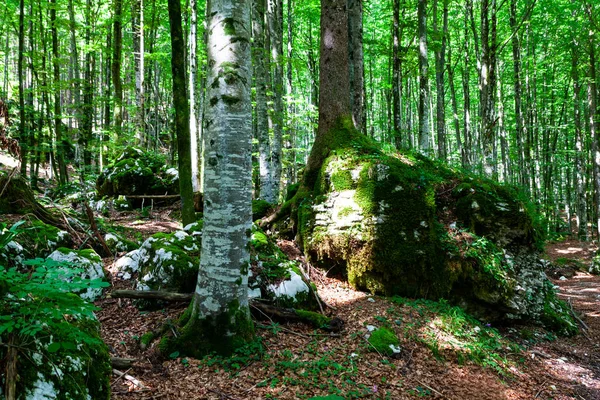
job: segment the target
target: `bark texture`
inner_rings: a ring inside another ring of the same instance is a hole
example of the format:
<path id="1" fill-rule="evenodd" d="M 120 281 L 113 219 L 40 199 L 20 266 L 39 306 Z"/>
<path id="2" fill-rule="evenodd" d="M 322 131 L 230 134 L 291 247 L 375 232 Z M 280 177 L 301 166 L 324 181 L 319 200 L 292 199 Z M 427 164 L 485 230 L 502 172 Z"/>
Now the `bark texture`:
<path id="1" fill-rule="evenodd" d="M 172 54 L 171 61 L 173 80 L 173 101 L 175 109 L 175 126 L 177 138 L 178 163 L 180 192 L 182 203 L 182 221 L 184 226 L 196 221 L 195 215 L 193 197 L 190 141 L 189 108 L 187 97 L 185 62 L 185 55 L 181 15 L 181 5 L 180 0 L 169 0 L 169 17 L 171 34 Z"/>

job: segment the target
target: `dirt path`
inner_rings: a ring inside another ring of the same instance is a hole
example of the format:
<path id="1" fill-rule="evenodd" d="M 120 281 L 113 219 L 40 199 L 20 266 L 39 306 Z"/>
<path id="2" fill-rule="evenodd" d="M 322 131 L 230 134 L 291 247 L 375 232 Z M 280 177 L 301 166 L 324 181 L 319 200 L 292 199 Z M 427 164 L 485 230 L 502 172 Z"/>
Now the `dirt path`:
<path id="1" fill-rule="evenodd" d="M 427 324 L 419 314 L 400 307 L 383 298 L 371 297 L 351 289 L 343 282 L 324 277 L 317 279 L 319 290 L 325 301 L 334 307 L 330 312 L 346 321 L 344 335 L 330 336 L 298 324 L 271 325 L 269 329 L 257 329 L 265 351 L 260 359 L 249 353 L 228 366 L 221 363 L 174 357 L 168 360 L 156 360 L 155 346 L 142 352 L 137 341 L 145 333 L 158 327 L 167 318 L 175 319 L 186 305 L 150 312 L 138 311 L 129 300 L 102 300 L 99 314 L 104 339 L 110 346 L 113 356 L 137 358 L 137 362 L 128 373 L 143 382 L 146 388 L 141 390 L 128 381 L 114 377 L 113 399 L 303 399 L 340 390 L 346 398 L 391 399 L 462 399 L 484 400 L 517 399 L 600 400 L 600 277 L 577 272 L 571 279 L 553 281 L 559 288 L 560 296 L 571 303 L 589 329 L 574 338 L 564 338 L 548 341 L 543 338 L 543 331 L 532 328 L 532 340 L 521 343 L 526 349 L 518 354 L 507 349 L 504 355 L 511 365 L 510 373 L 503 376 L 489 368 L 448 357 L 443 362 L 434 358 L 430 349 L 409 336 L 401 339 L 402 354 L 398 359 L 386 359 L 370 351 L 364 338 L 367 324 L 377 324 L 392 311 L 403 323 L 396 330 L 403 333 L 412 325 Z M 548 258 L 569 257 L 588 262 L 590 249 L 575 241 L 549 245 Z M 119 282 L 121 288 L 131 284 Z M 510 328 L 503 333 L 511 336 Z"/>

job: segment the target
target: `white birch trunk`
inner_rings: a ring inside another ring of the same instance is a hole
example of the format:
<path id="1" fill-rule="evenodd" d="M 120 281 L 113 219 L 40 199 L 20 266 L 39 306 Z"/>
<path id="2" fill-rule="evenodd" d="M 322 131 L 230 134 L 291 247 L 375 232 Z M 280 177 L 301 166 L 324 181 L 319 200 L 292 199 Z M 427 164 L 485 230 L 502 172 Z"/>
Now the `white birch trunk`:
<path id="1" fill-rule="evenodd" d="M 208 68 L 205 131 L 206 138 L 204 178 L 204 224 L 202 242 L 203 250 L 193 304 L 193 311 L 198 318 L 216 317 L 230 311 L 234 305 L 247 314 L 248 310 L 247 288 L 249 257 L 247 246 L 248 237 L 251 227 L 251 145 L 252 127 L 250 89 L 251 84 L 250 61 L 250 9 L 248 0 L 211 0 L 208 4 L 208 21 L 207 54 Z M 222 333 L 227 337 L 231 332 Z"/>

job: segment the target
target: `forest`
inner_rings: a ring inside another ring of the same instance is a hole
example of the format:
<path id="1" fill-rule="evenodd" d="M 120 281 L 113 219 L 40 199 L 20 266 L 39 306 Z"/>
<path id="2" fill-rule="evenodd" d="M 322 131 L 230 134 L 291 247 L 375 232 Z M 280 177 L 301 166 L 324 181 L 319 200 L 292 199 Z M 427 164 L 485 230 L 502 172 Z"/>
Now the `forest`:
<path id="1" fill-rule="evenodd" d="M 83 399 L 539 399 L 600 399 L 600 90 L 597 84 L 600 4 L 592 0 L 110 0 L 4 0 L 0 10 L 0 400 Z"/>

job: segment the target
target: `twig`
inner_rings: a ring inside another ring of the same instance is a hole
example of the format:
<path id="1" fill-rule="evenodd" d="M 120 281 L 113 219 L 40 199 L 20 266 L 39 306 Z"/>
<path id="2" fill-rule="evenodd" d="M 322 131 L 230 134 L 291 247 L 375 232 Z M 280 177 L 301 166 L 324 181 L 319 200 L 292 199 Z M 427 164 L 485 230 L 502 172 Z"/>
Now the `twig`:
<path id="1" fill-rule="evenodd" d="M 571 300 L 571 298 L 569 298 L 568 301 L 568 303 L 570 307 L 571 312 L 574 317 L 582 326 L 585 330 L 589 330 L 589 328 L 581 318 L 575 313 Z"/>
<path id="2" fill-rule="evenodd" d="M 121 372 L 115 369 L 113 371 L 114 374 L 116 370 L 117 372 L 117 373 L 121 374 L 111 383 L 111 387 L 116 383 L 122 379 L 127 373 L 131 371 L 132 368 L 130 366 L 125 372 Z"/>
<path id="3" fill-rule="evenodd" d="M 544 386 L 547 382 L 547 380 L 545 380 L 540 386 L 540 388 L 536 394 L 534 398 L 538 398 L 540 394 L 544 391 Z"/>
<path id="4" fill-rule="evenodd" d="M 122 372 L 115 369 L 113 369 L 113 373 L 121 376 L 118 378 L 123 378 L 127 380 L 133 384 L 135 386 L 141 389 L 149 389 L 144 385 L 137 379 L 132 376 L 126 374 L 126 372 Z"/>
<path id="5" fill-rule="evenodd" d="M 423 382 L 418 380 L 417 382 L 424 386 L 426 388 L 441 396 L 443 398 L 447 398 L 443 394 L 432 387 Z"/>
<path id="6" fill-rule="evenodd" d="M 0 193 L 0 198 L 1 198 L 10 182 L 12 178 L 15 174 L 17 170 L 17 168 L 15 167 L 8 176 L 6 183 L 2 189 L 2 190 Z"/>
<path id="7" fill-rule="evenodd" d="M 385 357 L 381 354 L 377 348 L 364 337 L 363 338 L 368 344 L 369 345 L 377 352 L 382 360 L 385 360 Z"/>

